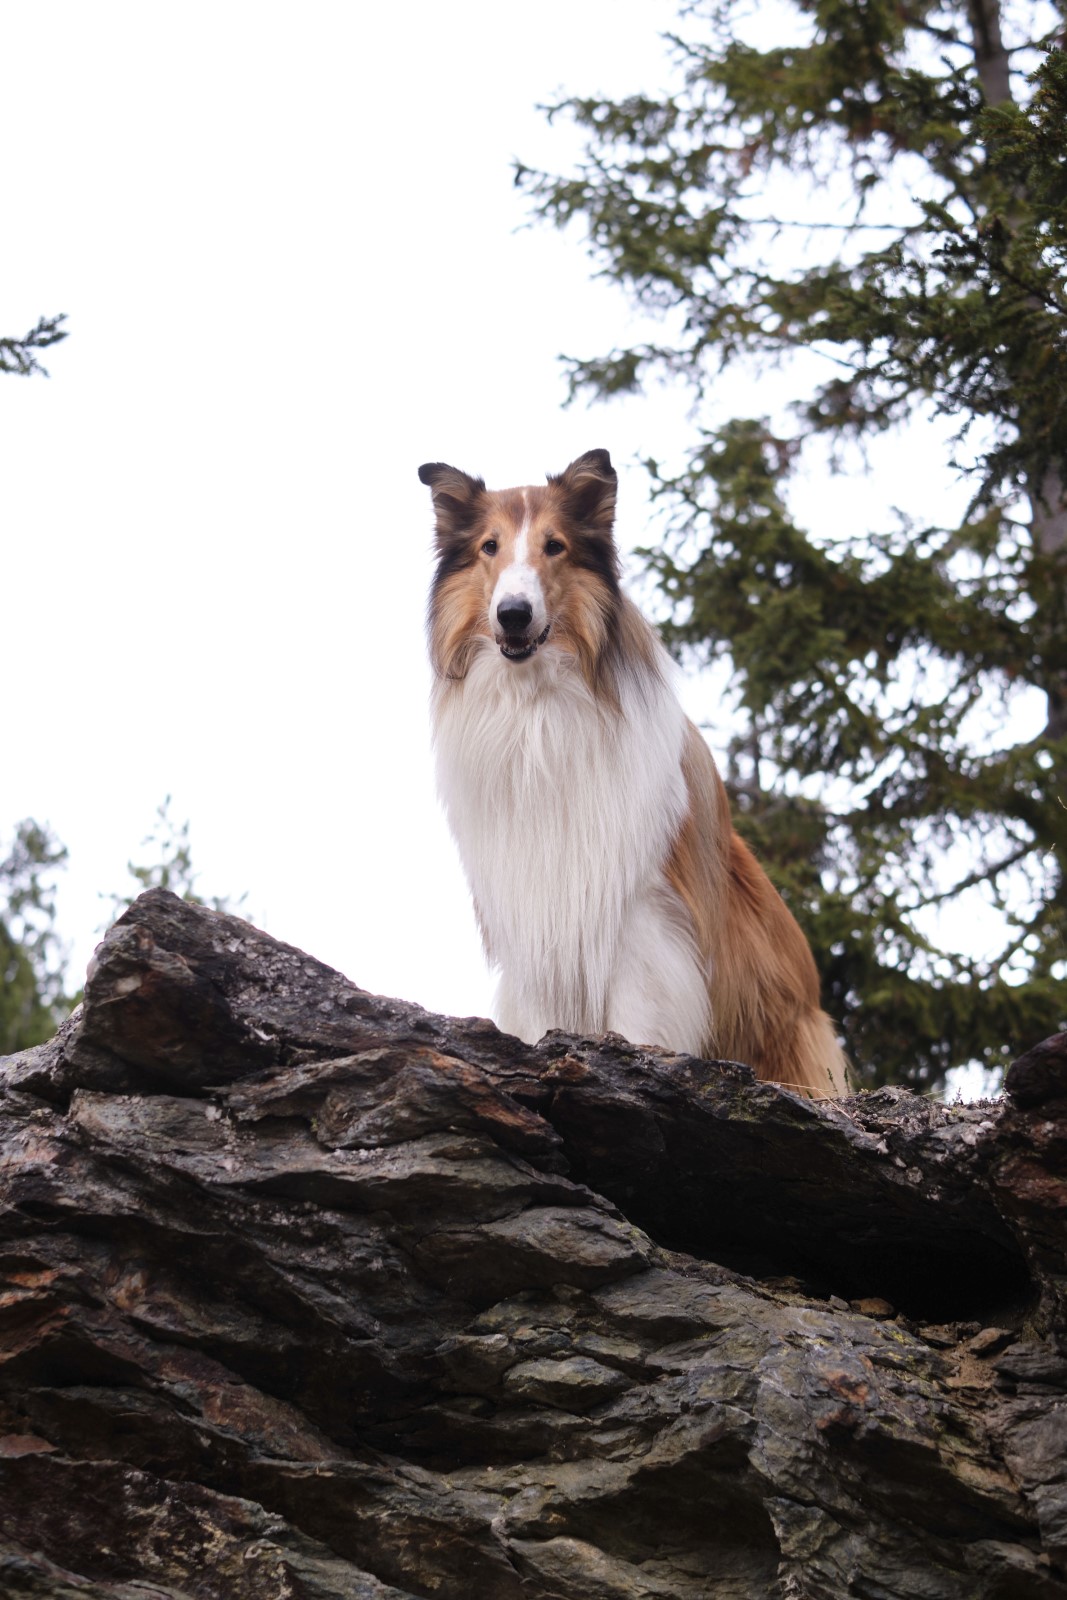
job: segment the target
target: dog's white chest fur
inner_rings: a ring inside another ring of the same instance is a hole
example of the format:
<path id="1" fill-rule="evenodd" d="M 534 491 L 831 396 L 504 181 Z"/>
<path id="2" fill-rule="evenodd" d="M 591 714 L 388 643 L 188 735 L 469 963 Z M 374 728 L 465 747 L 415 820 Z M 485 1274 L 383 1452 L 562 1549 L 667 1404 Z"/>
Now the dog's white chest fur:
<path id="1" fill-rule="evenodd" d="M 488 955 L 501 971 L 495 1010 L 500 1027 L 533 1042 L 551 1027 L 582 1033 L 619 1032 L 632 1040 L 697 1052 L 708 1031 L 707 987 L 684 908 L 662 872 L 687 808 L 681 761 L 686 722 L 669 684 L 669 663 L 664 652 L 661 671 L 621 683 L 622 715 L 597 704 L 570 654 L 549 646 L 517 667 L 486 641 L 462 683 L 438 681 L 433 697 L 439 787 L 472 889 Z"/>

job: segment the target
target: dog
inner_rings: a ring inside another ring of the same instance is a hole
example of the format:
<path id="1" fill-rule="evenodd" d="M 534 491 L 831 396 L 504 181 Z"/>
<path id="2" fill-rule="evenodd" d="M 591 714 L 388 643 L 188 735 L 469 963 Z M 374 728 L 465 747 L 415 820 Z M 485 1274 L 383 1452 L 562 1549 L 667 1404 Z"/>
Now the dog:
<path id="1" fill-rule="evenodd" d="M 500 971 L 494 1018 L 502 1029 L 532 1043 L 551 1028 L 589 1036 L 609 1032 L 679 1053 L 750 1063 L 759 1077 L 820 1098 L 846 1094 L 846 1061 L 819 1001 L 819 979 L 809 945 L 778 893 L 732 825 L 726 791 L 704 738 L 685 716 L 672 686 L 672 663 L 657 634 L 622 590 L 613 532 L 617 479 L 606 449 L 584 453 L 542 486 L 489 491 L 482 480 L 444 463 L 424 464 L 418 477 L 432 492 L 437 560 L 428 607 L 429 648 L 433 670 L 432 719 L 440 795 L 467 874 L 487 957 Z"/>

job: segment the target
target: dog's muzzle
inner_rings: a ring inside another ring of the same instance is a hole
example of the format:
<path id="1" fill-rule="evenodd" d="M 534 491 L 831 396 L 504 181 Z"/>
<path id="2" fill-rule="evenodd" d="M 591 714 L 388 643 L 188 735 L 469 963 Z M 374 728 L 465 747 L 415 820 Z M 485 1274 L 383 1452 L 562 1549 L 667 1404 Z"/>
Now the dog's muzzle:
<path id="1" fill-rule="evenodd" d="M 529 630 L 533 621 L 534 609 L 529 599 L 520 593 L 504 594 L 496 608 L 496 622 L 499 630 L 498 641 L 502 654 L 510 661 L 527 660 L 548 637 L 550 623 L 537 639 L 531 639 Z"/>
<path id="2" fill-rule="evenodd" d="M 530 658 L 549 636 L 551 624 L 548 624 L 537 639 L 530 640 L 523 636 L 506 635 L 500 643 L 500 651 L 509 661 L 518 662 Z"/>

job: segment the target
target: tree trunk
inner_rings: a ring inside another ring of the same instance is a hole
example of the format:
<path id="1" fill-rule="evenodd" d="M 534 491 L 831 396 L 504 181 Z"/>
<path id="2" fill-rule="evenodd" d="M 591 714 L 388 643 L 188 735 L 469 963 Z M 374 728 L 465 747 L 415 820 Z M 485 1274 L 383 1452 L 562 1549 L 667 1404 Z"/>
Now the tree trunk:
<path id="1" fill-rule="evenodd" d="M 1033 629 L 1040 641 L 1045 668 L 1040 685 L 1047 694 L 1047 716 L 1044 738 L 1050 741 L 1062 739 L 1067 733 L 1067 674 L 1048 663 L 1047 656 L 1063 660 L 1063 631 L 1067 614 L 1067 503 L 1061 471 L 1055 462 L 1044 470 L 1038 490 L 1030 492 L 1031 530 L 1034 552 L 1047 574 L 1038 589 L 1040 597 Z"/>
<path id="2" fill-rule="evenodd" d="M 1062 636 L 1066 571 L 1061 560 L 1067 547 L 1067 503 L 1062 475 L 1062 462 L 1046 461 L 1026 474 L 1033 551 L 1046 574 L 1035 586 L 1040 599 L 1034 629 L 1041 642 L 1041 657 L 1060 657 L 1055 641 Z M 969 13 L 976 70 L 986 104 L 994 107 L 1012 99 L 1010 76 L 1010 58 L 1002 40 L 1000 0 L 969 0 Z M 1052 742 L 1067 735 L 1067 679 L 1061 669 L 1045 658 L 1037 685 L 1047 696 L 1047 719 L 1043 737 Z M 1018 418 L 1023 444 L 1034 443 L 1041 436 L 1043 419 Z"/>
<path id="3" fill-rule="evenodd" d="M 1007 1101 L 950 1109 L 895 1089 L 819 1105 L 756 1081 L 746 1068 L 554 1034 L 530 1049 L 479 1020 L 450 1021 L 361 991 L 331 970 L 239 921 L 153 890 L 139 899 L 101 945 L 80 1012 L 50 1044 L 1 1063 L 0 1594 L 106 1600 L 405 1600 L 696 1600 L 1067 1597 L 1067 1035 L 1045 1043 L 1012 1068 Z"/>
<path id="4" fill-rule="evenodd" d="M 1010 59 L 1003 43 L 1001 27 L 1001 8 L 998 0 L 967 0 L 976 68 L 986 104 L 996 106 L 1012 98 L 1010 82 Z"/>

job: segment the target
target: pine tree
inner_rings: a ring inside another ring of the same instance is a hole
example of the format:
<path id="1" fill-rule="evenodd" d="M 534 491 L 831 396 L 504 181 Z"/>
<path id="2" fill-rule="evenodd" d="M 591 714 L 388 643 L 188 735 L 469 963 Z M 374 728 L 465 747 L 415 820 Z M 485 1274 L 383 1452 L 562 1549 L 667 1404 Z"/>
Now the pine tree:
<path id="1" fill-rule="evenodd" d="M 727 764 L 741 829 L 759 850 L 814 944 L 830 1012 L 841 1020 L 860 1080 L 937 1087 L 949 1067 L 972 1059 L 996 1067 L 1067 1019 L 1067 498 L 1067 79 L 1062 6 L 1023 5 L 1009 23 L 995 0 L 934 4 L 926 0 L 793 0 L 789 43 L 764 48 L 743 35 L 751 9 L 725 0 L 685 5 L 674 48 L 679 82 L 670 98 L 569 99 L 550 109 L 585 130 L 585 158 L 571 175 L 517 170 L 541 217 L 585 228 L 598 268 L 662 318 L 663 340 L 569 361 L 572 389 L 607 397 L 663 378 L 692 387 L 698 431 L 684 471 L 647 463 L 667 522 L 665 544 L 647 558 L 673 609 L 668 639 L 685 658 L 731 662 L 742 719 Z M 855 450 L 878 435 L 939 414 L 953 422 L 952 468 L 965 480 L 969 502 L 957 526 L 928 526 L 881 511 L 853 538 L 798 526 L 789 509 L 789 475 L 820 455 L 855 466 Z M 713 379 L 737 358 L 781 366 L 797 380 L 788 416 L 707 421 Z M 1000 946 L 976 960 L 941 931 L 978 899 L 1000 909 Z M 1011 709 L 1038 690 L 1048 713 L 1039 738 L 1012 736 Z M 768 216 L 763 195 L 790 195 L 789 215 Z"/>
<path id="2" fill-rule="evenodd" d="M 48 1040 L 81 996 L 68 993 L 68 950 L 56 927 L 55 877 L 68 861 L 68 851 L 48 827 L 28 818 L 16 826 L 9 852 L 0 862 L 0 1057 Z M 170 813 L 171 798 L 169 794 L 157 809 L 154 826 L 141 843 L 149 854 L 149 864 L 128 863 L 128 871 L 136 886 L 132 894 L 107 896 L 111 904 L 109 923 L 122 914 L 145 889 L 163 887 L 192 903 L 241 914 L 245 895 L 235 901 L 222 897 L 201 897 L 195 890 L 198 875 L 191 858 L 189 821 L 178 824 Z"/>
<path id="3" fill-rule="evenodd" d="M 64 984 L 65 952 L 56 931 L 55 876 L 67 859 L 67 850 L 45 826 L 28 819 L 17 825 L 9 853 L 0 863 L 0 1055 L 9 1054 L 48 1039 L 70 1007 Z"/>
<path id="4" fill-rule="evenodd" d="M 171 813 L 172 796 L 168 794 L 157 808 L 153 827 L 140 843 L 149 854 L 149 864 L 127 863 L 127 872 L 137 886 L 132 893 L 110 896 L 113 918 L 117 918 L 132 905 L 138 894 L 153 888 L 163 888 L 192 904 L 206 906 L 218 911 L 240 915 L 247 895 L 243 894 L 235 900 L 225 896 L 202 897 L 195 889 L 199 875 L 192 863 L 189 819 L 179 824 Z"/>
<path id="5" fill-rule="evenodd" d="M 64 951 L 55 928 L 54 873 L 66 863 L 67 850 L 48 829 L 27 818 L 17 826 L 8 856 L 0 864 L 0 1056 L 40 1043 L 52 1034 L 72 1003 L 64 994 Z M 48 375 L 37 354 L 68 337 L 61 316 L 42 318 L 22 339 L 0 337 L 0 374 Z"/>

